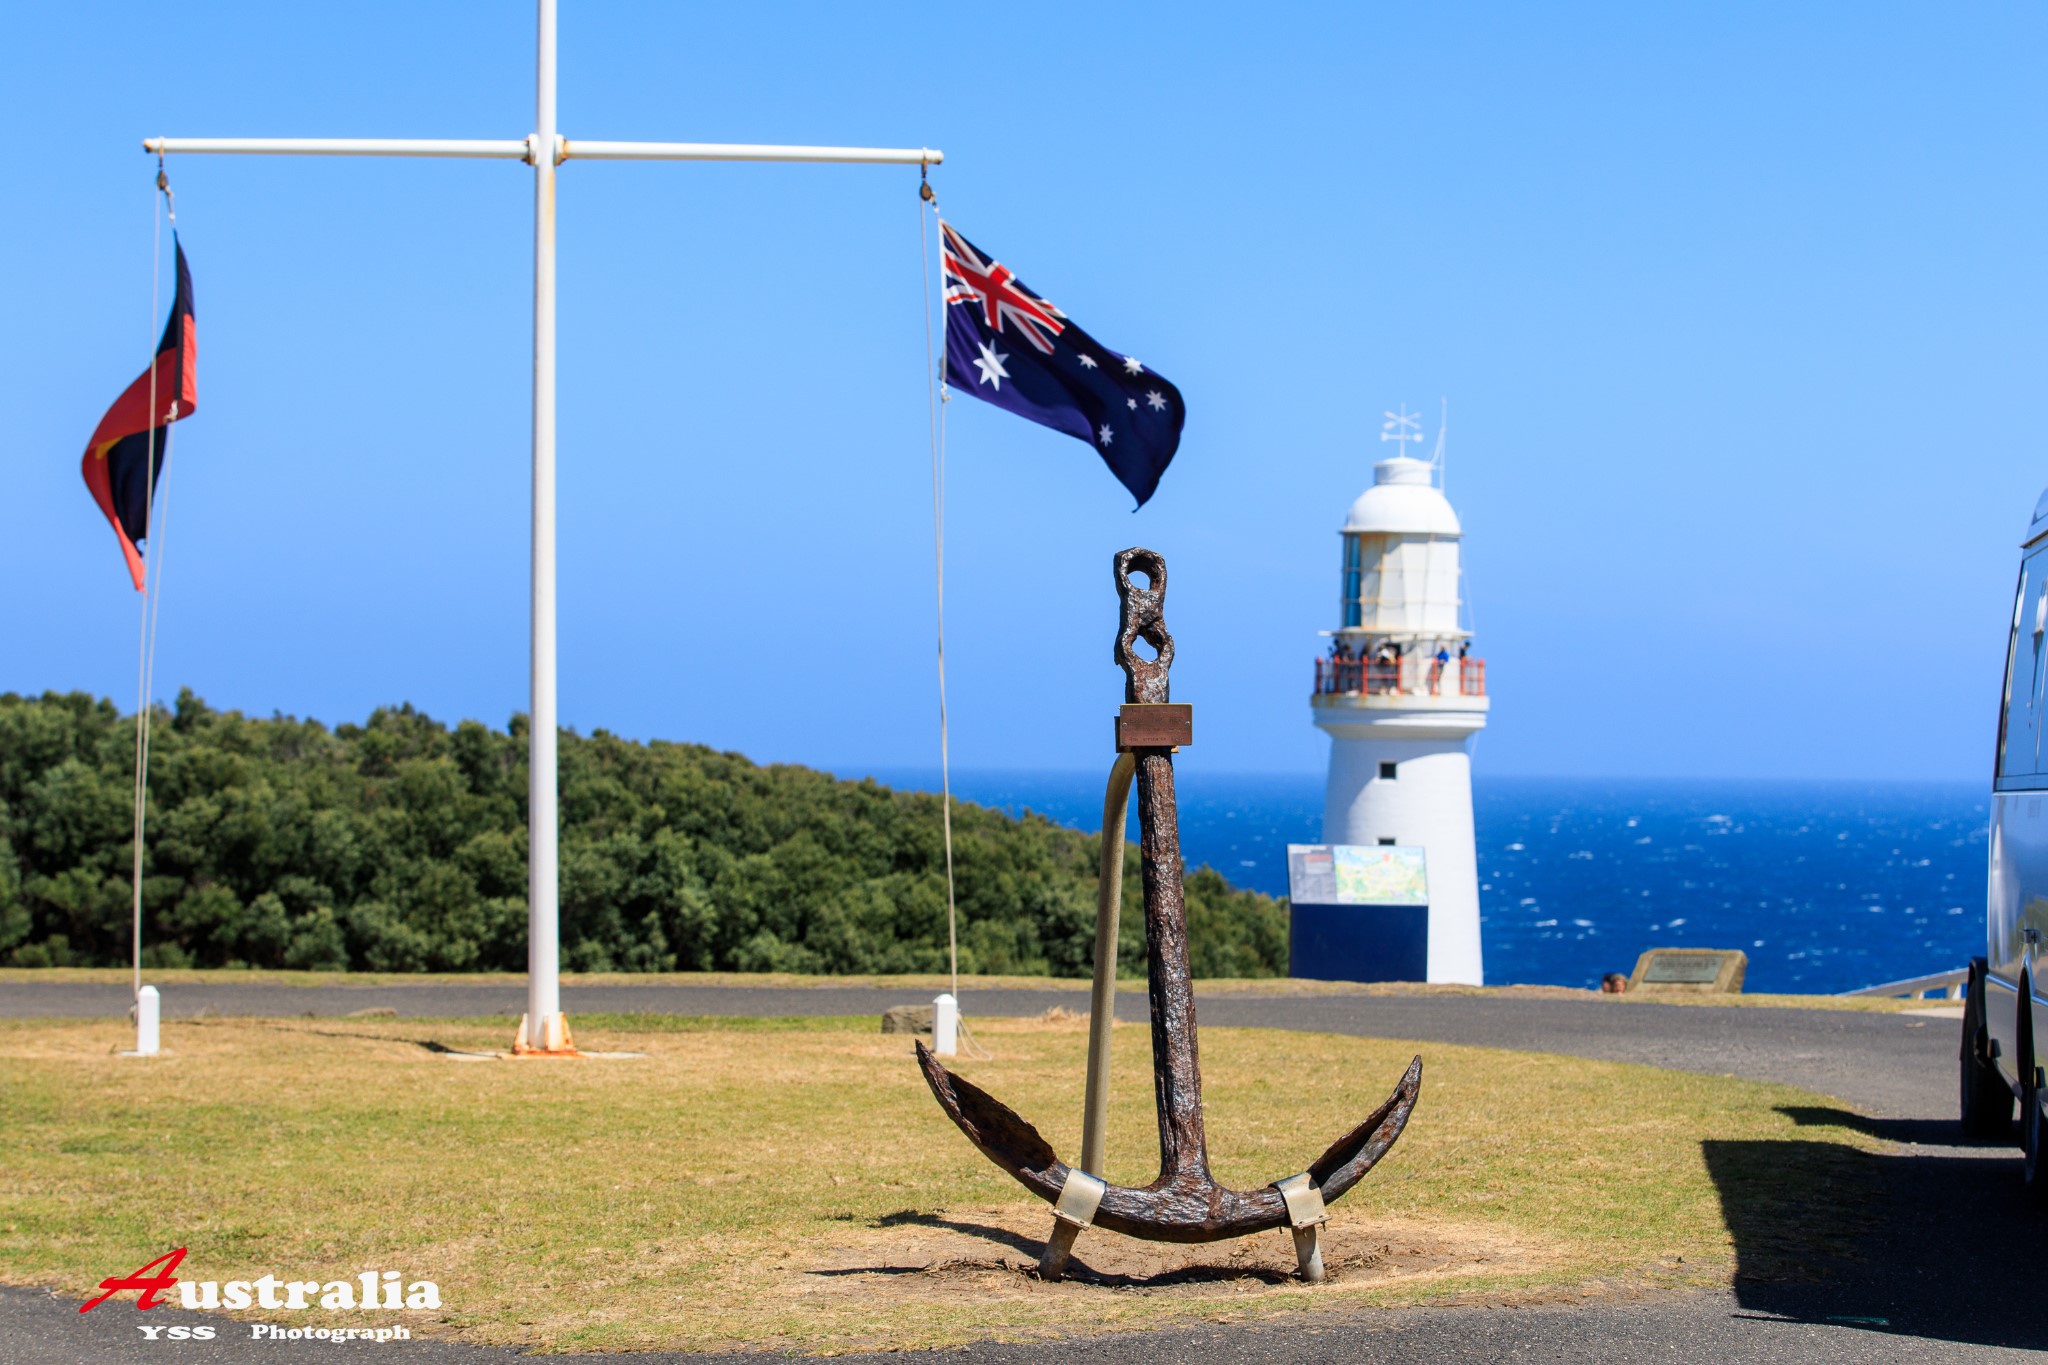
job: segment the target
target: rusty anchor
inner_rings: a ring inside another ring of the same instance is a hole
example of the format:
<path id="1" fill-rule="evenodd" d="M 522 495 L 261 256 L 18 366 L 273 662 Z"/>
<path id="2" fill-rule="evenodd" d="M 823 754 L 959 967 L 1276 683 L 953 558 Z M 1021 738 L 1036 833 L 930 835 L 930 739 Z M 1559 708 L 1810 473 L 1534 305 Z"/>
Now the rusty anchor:
<path id="1" fill-rule="evenodd" d="M 1320 1230 L 1326 1207 L 1362 1179 L 1399 1138 L 1419 1095 L 1422 1061 L 1417 1055 L 1386 1101 L 1302 1172 L 1259 1189 L 1242 1191 L 1220 1186 L 1211 1175 L 1206 1147 L 1172 759 L 1177 736 L 1188 731 L 1185 708 L 1169 707 L 1169 673 L 1175 646 L 1162 618 L 1167 566 L 1157 553 L 1135 547 L 1115 555 L 1115 580 L 1122 613 L 1113 656 L 1126 675 L 1126 705 L 1119 718 L 1119 747 L 1135 753 L 1160 1166 L 1156 1180 L 1141 1188 L 1118 1186 L 1062 1161 L 1031 1123 L 980 1088 L 948 1071 L 920 1041 L 916 1058 L 938 1103 L 973 1144 L 1032 1193 L 1055 1206 L 1055 1224 L 1040 1263 L 1041 1274 L 1057 1278 L 1081 1229 L 1094 1225 L 1143 1240 L 1200 1244 L 1283 1227 L 1291 1229 L 1303 1279 L 1322 1280 Z M 1139 638 L 1152 646 L 1156 656 L 1147 660 L 1134 651 Z M 1132 582 L 1133 571 L 1147 578 L 1144 587 Z M 1114 940 L 1096 951 L 1115 953 Z"/>

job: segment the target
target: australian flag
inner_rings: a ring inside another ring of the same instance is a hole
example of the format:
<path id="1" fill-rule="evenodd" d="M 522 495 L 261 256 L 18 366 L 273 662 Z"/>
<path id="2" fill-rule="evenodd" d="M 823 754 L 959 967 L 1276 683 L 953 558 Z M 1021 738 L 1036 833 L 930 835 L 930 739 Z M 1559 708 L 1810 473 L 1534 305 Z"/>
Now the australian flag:
<path id="1" fill-rule="evenodd" d="M 1186 413 L 1180 390 L 1136 359 L 1099 344 L 1046 299 L 1034 294 L 1007 268 L 980 251 L 952 226 L 941 221 L 947 313 L 947 380 L 952 386 L 1023 417 L 1088 442 L 1142 507 L 1177 451 Z"/>

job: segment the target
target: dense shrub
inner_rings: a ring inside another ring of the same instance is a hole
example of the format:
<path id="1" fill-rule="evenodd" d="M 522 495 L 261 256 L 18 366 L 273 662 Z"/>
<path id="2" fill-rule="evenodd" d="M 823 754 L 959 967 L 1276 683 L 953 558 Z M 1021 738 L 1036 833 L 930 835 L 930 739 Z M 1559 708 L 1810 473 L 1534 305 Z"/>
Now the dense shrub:
<path id="1" fill-rule="evenodd" d="M 145 901 L 145 960 L 154 964 L 425 971 L 524 970 L 526 919 L 526 760 L 523 716 L 505 734 L 468 721 L 451 730 L 408 707 L 376 711 L 362 727 L 214 712 L 187 691 L 152 723 Z M 939 799 L 686 744 L 628 742 L 602 732 L 560 740 L 561 933 L 565 967 L 579 971 L 774 970 L 832 973 L 938 971 L 947 954 Z M 133 717 L 81 693 L 30 698 L 0 694 L 0 960 L 19 965 L 115 965 L 129 960 L 131 908 Z M 961 802 L 953 814 L 962 971 L 1086 976 L 1092 957 L 1097 839 L 1030 815 L 1021 820 Z M 1285 908 L 1201 868 L 1186 879 L 1194 969 L 1198 975 L 1275 975 L 1286 967 Z M 1143 971 L 1136 849 L 1128 852 L 1121 968 Z"/>

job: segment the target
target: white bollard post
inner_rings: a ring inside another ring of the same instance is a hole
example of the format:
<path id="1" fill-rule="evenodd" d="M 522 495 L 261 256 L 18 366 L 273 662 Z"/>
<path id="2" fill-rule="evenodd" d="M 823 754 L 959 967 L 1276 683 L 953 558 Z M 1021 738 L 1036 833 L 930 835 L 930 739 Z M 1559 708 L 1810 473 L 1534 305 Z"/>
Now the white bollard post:
<path id="1" fill-rule="evenodd" d="M 142 1056 L 158 1055 L 160 1048 L 160 994 L 155 986 L 143 986 L 138 994 L 136 1009 L 136 1021 L 137 1031 L 136 1054 Z"/>
<path id="2" fill-rule="evenodd" d="M 948 993 L 943 993 L 934 1000 L 934 1056 L 950 1057 L 957 1055 L 959 1014 L 956 998 Z"/>

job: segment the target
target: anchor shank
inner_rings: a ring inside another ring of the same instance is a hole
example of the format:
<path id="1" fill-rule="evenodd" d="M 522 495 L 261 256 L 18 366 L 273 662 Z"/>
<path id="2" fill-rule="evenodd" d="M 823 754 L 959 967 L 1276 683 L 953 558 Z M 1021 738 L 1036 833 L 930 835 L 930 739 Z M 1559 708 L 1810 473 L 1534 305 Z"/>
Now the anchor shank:
<path id="1" fill-rule="evenodd" d="M 1171 747 L 1144 747 L 1136 750 L 1149 990 L 1161 1169 L 1152 1189 L 1172 1188 L 1183 1195 L 1205 1195 L 1213 1186 L 1207 1163 Z M 1136 546 L 1115 555 L 1114 574 L 1121 614 L 1112 658 L 1125 674 L 1127 704 L 1154 705 L 1170 703 L 1170 670 L 1176 648 L 1163 616 L 1168 571 L 1161 555 Z"/>
<path id="2" fill-rule="evenodd" d="M 1144 893 L 1149 995 L 1161 1164 L 1156 1186 L 1210 1184 L 1188 943 L 1172 758 L 1166 750 L 1143 750 L 1137 758 L 1141 832 L 1141 879 Z"/>

